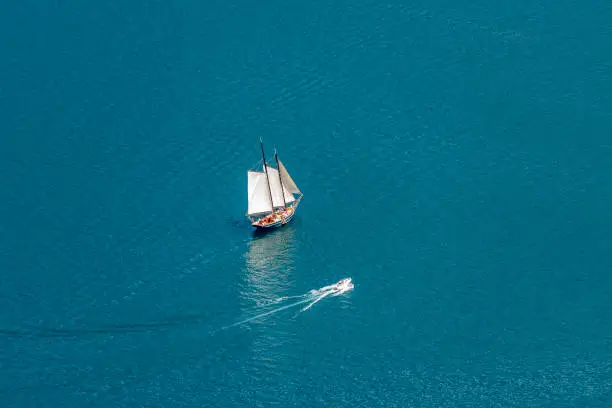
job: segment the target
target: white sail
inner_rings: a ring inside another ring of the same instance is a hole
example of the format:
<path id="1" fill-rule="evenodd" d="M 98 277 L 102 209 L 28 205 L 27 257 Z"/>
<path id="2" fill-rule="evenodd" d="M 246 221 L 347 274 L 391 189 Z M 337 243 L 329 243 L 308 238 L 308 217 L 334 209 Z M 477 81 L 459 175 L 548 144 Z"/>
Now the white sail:
<path id="1" fill-rule="evenodd" d="M 281 207 L 296 200 L 285 185 L 281 189 L 281 183 L 279 178 L 279 174 L 278 170 L 268 165 L 267 166 L 267 172 L 270 179 L 270 186 L 274 207 Z M 282 199 L 284 194 L 284 200 Z M 284 181 L 283 179 L 283 184 L 285 184 Z"/>
<path id="2" fill-rule="evenodd" d="M 291 195 L 296 194 L 302 194 L 284 166 L 280 160 L 279 158 L 278 160 L 278 164 L 280 173 L 285 187 L 291 194 Z"/>
<path id="3" fill-rule="evenodd" d="M 270 202 L 270 198 L 266 174 L 261 172 L 248 171 L 248 215 L 258 214 L 272 211 L 272 207 Z"/>

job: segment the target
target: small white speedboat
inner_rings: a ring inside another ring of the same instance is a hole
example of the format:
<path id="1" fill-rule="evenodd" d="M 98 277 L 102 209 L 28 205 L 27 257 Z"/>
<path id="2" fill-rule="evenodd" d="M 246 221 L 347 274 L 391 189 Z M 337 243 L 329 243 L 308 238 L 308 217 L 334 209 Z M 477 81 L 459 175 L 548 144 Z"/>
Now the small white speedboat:
<path id="1" fill-rule="evenodd" d="M 354 285 L 351 278 L 347 278 L 341 280 L 335 284 L 334 283 L 333 288 L 333 289 L 337 292 L 333 295 L 336 296 L 354 288 Z"/>

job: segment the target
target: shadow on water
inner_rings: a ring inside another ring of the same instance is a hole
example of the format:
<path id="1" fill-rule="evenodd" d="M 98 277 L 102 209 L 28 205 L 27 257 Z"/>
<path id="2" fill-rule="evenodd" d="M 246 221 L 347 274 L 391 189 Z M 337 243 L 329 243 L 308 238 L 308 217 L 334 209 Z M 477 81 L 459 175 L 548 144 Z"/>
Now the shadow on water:
<path id="1" fill-rule="evenodd" d="M 193 315 L 183 315 L 170 318 L 166 320 L 143 323 L 129 323 L 117 325 L 105 325 L 94 328 L 67 328 L 36 327 L 20 329 L 0 329 L 0 336 L 19 338 L 59 338 L 63 339 L 80 337 L 86 335 L 97 335 L 124 334 L 156 331 L 191 324 L 202 323 L 210 314 L 195 314 Z"/>
<path id="2" fill-rule="evenodd" d="M 248 246 L 245 258 L 248 273 L 247 280 L 253 296 L 257 298 L 267 298 L 272 297 L 278 288 L 286 285 L 287 276 L 280 272 L 285 269 L 291 263 L 295 232 L 299 224 L 299 218 L 280 228 L 269 230 L 253 229 L 251 238 L 244 241 Z M 186 315 L 176 315 L 163 320 L 112 325 L 103 325 L 91 328 L 71 328 L 33 327 L 18 329 L 0 328 L 0 336 L 16 338 L 52 338 L 67 339 L 90 335 L 128 334 L 163 330 L 188 325 L 204 323 L 213 314 L 205 313 Z M 229 219 L 228 223 L 237 228 L 252 228 L 247 220 Z M 256 302 L 258 308 L 263 307 L 260 303 Z"/>
<path id="3" fill-rule="evenodd" d="M 211 335 L 217 333 L 219 329 L 208 321 L 212 314 L 210 313 L 203 314 L 180 315 L 163 320 L 139 323 L 130 323 L 114 325 L 101 325 L 97 327 L 69 328 L 37 327 L 33 327 L 17 329 L 0 329 L 0 336 L 11 338 L 34 338 L 75 339 L 91 335 L 102 335 L 125 334 L 148 333 L 205 323 L 210 326 L 207 334 Z M 267 304 L 259 305 L 250 312 L 254 315 L 257 313 L 266 315 L 274 312 L 278 305 L 273 302 Z M 236 324 L 233 324 L 226 327 L 231 327 Z"/>
<path id="4" fill-rule="evenodd" d="M 275 277 L 270 283 L 270 273 L 279 269 L 285 269 L 291 258 L 295 228 L 294 222 L 278 229 L 267 231 L 254 230 L 251 239 L 244 240 L 248 245 L 248 249 L 245 255 L 247 265 L 249 285 L 254 292 L 263 292 L 257 294 L 253 293 L 254 297 L 267 298 L 266 293 L 272 296 L 274 291 L 270 285 L 276 287 L 280 278 L 285 281 L 286 277 L 274 273 Z M 137 333 L 158 331 L 188 325 L 200 324 L 205 322 L 215 313 L 209 312 L 196 314 L 172 316 L 158 321 L 129 323 L 113 325 L 102 325 L 90 328 L 85 327 L 80 328 L 33 327 L 17 329 L 0 328 L 0 336 L 16 338 L 54 338 L 65 339 L 76 338 L 88 335 L 104 335 Z M 256 302 L 257 309 L 260 313 L 266 305 Z M 215 331 L 211 329 L 211 334 Z"/>

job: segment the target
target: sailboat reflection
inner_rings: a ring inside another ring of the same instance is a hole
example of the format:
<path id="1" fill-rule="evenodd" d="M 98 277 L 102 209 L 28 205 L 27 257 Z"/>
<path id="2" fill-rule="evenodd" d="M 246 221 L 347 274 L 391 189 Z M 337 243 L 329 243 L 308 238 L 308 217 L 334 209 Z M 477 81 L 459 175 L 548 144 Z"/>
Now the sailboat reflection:
<path id="1" fill-rule="evenodd" d="M 243 319 L 251 319 L 256 316 L 262 317 L 249 322 L 249 328 L 259 327 L 263 329 L 251 334 L 250 350 L 254 364 L 264 364 L 274 372 L 277 365 L 289 357 L 277 350 L 272 358 L 270 350 L 282 343 L 292 336 L 292 331 L 283 328 L 287 324 L 291 325 L 290 314 L 283 312 L 294 303 L 296 292 L 291 274 L 294 270 L 294 260 L 296 247 L 295 236 L 295 225 L 287 224 L 284 228 L 278 229 L 264 235 L 255 235 L 248 245 L 248 249 L 244 255 L 245 262 L 244 277 L 240 294 L 241 302 L 243 306 Z"/>
<path id="2" fill-rule="evenodd" d="M 243 293 L 243 300 L 252 305 L 261 305 L 268 304 L 291 290 L 291 282 L 290 275 L 294 267 L 295 237 L 295 225 L 286 225 L 285 227 L 264 235 L 255 235 L 248 245 L 248 249 L 244 256 L 246 269 L 245 282 Z"/>

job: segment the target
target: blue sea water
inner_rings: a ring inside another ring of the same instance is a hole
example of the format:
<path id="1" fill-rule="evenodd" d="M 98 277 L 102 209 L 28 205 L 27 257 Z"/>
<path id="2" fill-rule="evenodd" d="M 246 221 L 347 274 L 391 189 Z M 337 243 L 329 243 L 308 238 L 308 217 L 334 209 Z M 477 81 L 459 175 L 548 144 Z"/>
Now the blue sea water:
<path id="1" fill-rule="evenodd" d="M 281 406 L 414 407 L 612 407 L 612 53 L 612 5 L 599 1 L 376 1 L 250 2 L 233 0 L 198 2 L 25 2 L 6 3 L 0 17 L 0 397 L 2 407 L 203 407 Z M 271 157 L 274 146 L 304 194 L 296 219 L 282 230 L 255 236 L 246 217 L 246 170 L 259 160 L 259 136 Z M 350 276 L 356 289 L 342 296 L 325 299 L 301 314 L 297 305 L 243 325 L 216 330 L 288 303 L 268 304 L 279 297 L 299 295 Z"/>

